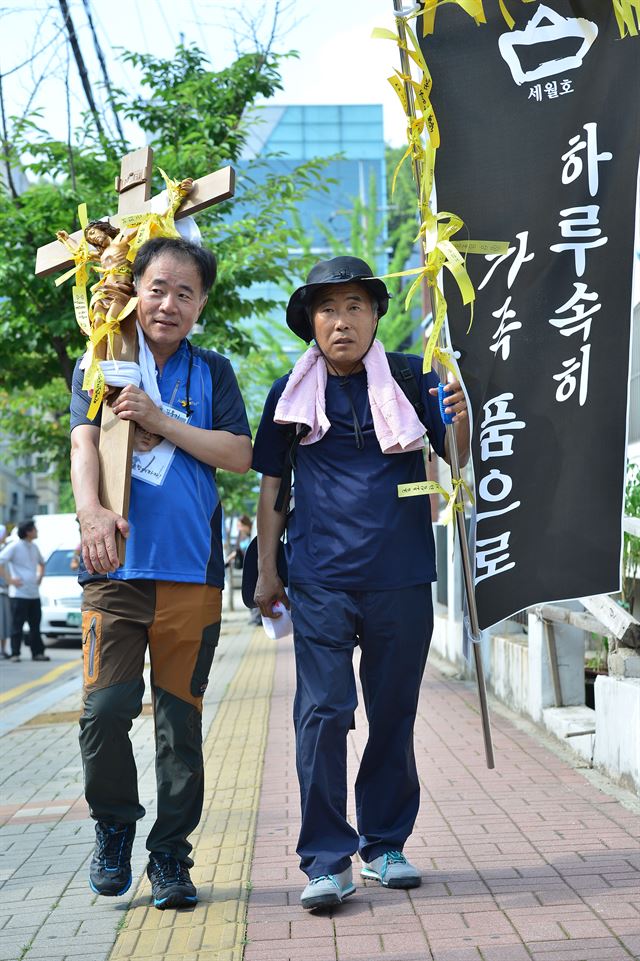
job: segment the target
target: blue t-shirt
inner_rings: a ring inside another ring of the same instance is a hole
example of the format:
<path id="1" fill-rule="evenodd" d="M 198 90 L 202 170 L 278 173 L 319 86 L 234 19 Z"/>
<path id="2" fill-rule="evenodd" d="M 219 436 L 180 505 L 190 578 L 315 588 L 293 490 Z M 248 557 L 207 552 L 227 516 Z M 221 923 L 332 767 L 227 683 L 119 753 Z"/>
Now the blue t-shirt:
<path id="1" fill-rule="evenodd" d="M 132 477 L 129 518 L 131 532 L 127 541 L 125 565 L 108 577 L 127 580 L 137 578 L 207 584 L 219 587 L 224 586 L 224 565 L 222 547 L 222 510 L 215 480 L 215 470 L 176 446 L 172 462 L 160 487 Z M 227 431 L 236 435 L 251 436 L 243 401 L 230 361 L 214 351 L 192 347 L 191 372 L 188 343 L 184 339 L 175 353 L 168 359 L 157 381 L 163 402 L 181 412 L 185 409 L 187 380 L 189 376 L 189 396 L 192 412 L 188 424 L 205 429 Z M 71 430 L 81 424 L 100 425 L 100 414 L 92 421 L 86 419 L 90 398 L 82 388 L 82 373 L 77 362 L 74 374 L 71 407 Z M 91 578 L 86 574 L 80 577 L 81 582 Z"/>
<path id="2" fill-rule="evenodd" d="M 289 519 L 287 553 L 290 582 L 346 590 L 375 590 L 394 589 L 429 582 L 436 579 L 435 555 L 428 496 L 398 498 L 397 485 L 426 480 L 422 451 L 399 454 L 383 454 L 374 431 L 365 371 L 349 376 L 344 387 L 340 377 L 327 376 L 326 411 L 331 427 L 319 442 L 297 447 L 293 510 Z M 275 381 L 267 398 L 254 446 L 253 469 L 269 476 L 281 478 L 290 444 L 291 427 L 273 424 L 274 410 L 288 380 L 288 375 Z M 433 372 L 423 376 L 421 357 L 406 355 L 420 388 L 425 411 L 423 419 L 431 445 L 440 456 L 444 451 L 444 429 L 437 402 L 427 391 L 438 384 Z M 364 438 L 363 450 L 356 447 L 353 414 L 354 409 Z"/>

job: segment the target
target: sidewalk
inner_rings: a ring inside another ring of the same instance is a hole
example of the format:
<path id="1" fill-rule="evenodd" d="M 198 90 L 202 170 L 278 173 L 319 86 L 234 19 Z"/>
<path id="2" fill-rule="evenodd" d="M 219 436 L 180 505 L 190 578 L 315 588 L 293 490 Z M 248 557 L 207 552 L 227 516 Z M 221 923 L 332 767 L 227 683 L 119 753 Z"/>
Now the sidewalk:
<path id="1" fill-rule="evenodd" d="M 139 827 L 133 858 L 134 884 L 124 899 L 94 897 L 86 881 L 94 831 L 83 800 L 77 738 L 78 689 L 0 739 L 0 885 L 0 961 L 114 961 L 126 958 L 153 961 L 341 961 L 352 958 L 418 961 L 624 961 L 640 957 L 640 803 L 588 771 L 575 770 L 575 758 L 502 710 L 492 712 L 497 770 L 486 770 L 474 689 L 430 667 L 424 682 L 415 748 L 424 790 L 420 815 L 406 854 L 424 870 L 424 886 L 411 892 L 389 891 L 357 878 L 358 893 L 333 914 L 304 913 L 297 902 L 305 879 L 297 867 L 298 798 L 291 721 L 293 662 L 290 642 L 269 642 L 261 630 L 248 627 L 245 611 L 227 615 L 204 714 L 207 785 L 204 816 L 194 841 L 196 865 L 192 872 L 201 900 L 193 911 L 161 912 L 149 906 L 144 839 L 154 817 L 153 730 L 148 706 L 134 725 L 133 735 L 146 818 Z M 349 744 L 352 776 L 367 733 L 361 712 Z"/>

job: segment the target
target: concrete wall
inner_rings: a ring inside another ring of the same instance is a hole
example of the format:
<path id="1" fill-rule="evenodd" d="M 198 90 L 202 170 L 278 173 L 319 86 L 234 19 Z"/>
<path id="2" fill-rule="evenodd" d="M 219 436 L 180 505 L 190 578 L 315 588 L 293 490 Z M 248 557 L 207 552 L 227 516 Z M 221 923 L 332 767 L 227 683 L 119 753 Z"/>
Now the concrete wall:
<path id="1" fill-rule="evenodd" d="M 596 677 L 595 690 L 595 701 L 596 733 L 593 759 L 594 765 L 605 772 L 616 771 L 618 781 L 628 787 L 640 792 L 640 678 L 619 678 L 603 675 Z"/>
<path id="2" fill-rule="evenodd" d="M 527 634 L 510 621 L 483 634 L 481 649 L 487 687 L 499 700 L 513 710 L 530 718 L 616 782 L 640 792 L 640 678 L 599 675 L 595 685 L 596 711 L 585 706 L 584 674 L 585 632 L 569 625 L 554 625 L 562 701 L 562 706 L 556 706 L 544 626 L 536 616 L 529 614 Z M 462 616 L 456 605 L 445 606 L 434 602 L 435 624 L 432 649 L 451 664 L 462 677 L 474 677 L 473 656 L 469 651 L 470 662 L 466 660 L 463 645 Z M 450 577 L 448 584 L 450 599 L 454 599 L 459 585 Z M 577 602 L 570 605 L 574 610 L 582 608 Z"/>

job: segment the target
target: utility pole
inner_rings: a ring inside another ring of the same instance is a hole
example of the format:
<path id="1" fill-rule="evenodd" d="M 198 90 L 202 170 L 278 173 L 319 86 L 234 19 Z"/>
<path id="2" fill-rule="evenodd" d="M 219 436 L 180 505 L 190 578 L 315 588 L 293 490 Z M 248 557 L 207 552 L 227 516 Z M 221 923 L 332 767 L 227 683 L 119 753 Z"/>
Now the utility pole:
<path id="1" fill-rule="evenodd" d="M 106 62 L 93 22 L 89 0 L 83 0 L 83 4 L 91 32 L 95 49 L 100 65 L 104 79 L 108 99 L 114 118 L 118 134 L 122 145 L 126 145 L 124 134 L 120 123 L 120 119 L 115 107 L 111 83 Z"/>
<path id="2" fill-rule="evenodd" d="M 86 98 L 96 126 L 99 136 L 101 140 L 106 140 L 104 129 L 94 100 L 91 86 L 86 67 L 79 44 L 72 18 L 68 7 L 67 0 L 59 0 L 59 4 L 63 17 L 63 21 L 75 59 Z"/>

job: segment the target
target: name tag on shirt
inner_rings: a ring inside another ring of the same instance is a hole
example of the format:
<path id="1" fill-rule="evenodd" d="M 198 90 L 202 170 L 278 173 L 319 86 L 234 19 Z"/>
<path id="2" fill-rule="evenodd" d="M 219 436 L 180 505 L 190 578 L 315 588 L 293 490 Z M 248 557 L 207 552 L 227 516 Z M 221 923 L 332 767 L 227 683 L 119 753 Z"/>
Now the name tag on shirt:
<path id="1" fill-rule="evenodd" d="M 162 439 L 155 447 L 148 451 L 133 451 L 131 474 L 133 478 L 158 487 L 162 486 L 175 455 L 175 445 L 166 439 Z M 162 407 L 163 413 L 184 423 L 188 422 L 188 417 L 185 411 L 179 410 L 163 402 Z"/>

